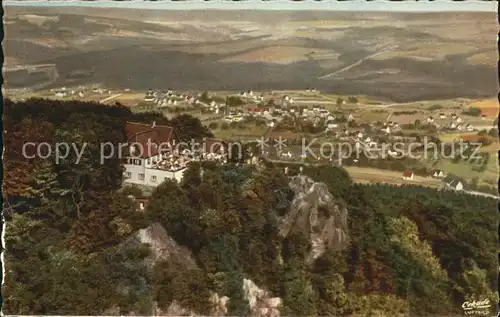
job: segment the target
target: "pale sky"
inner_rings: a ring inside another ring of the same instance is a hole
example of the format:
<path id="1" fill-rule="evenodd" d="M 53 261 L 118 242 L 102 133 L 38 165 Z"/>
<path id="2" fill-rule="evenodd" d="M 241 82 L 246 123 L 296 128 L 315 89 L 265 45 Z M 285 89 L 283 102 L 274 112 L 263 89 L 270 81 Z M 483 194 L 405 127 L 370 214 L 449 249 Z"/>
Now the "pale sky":
<path id="1" fill-rule="evenodd" d="M 423 12 L 464 11 L 472 11 L 497 12 L 497 1 L 476 1 L 470 0 L 457 2 L 446 0 L 437 0 L 433 1 L 425 0 L 409 0 L 398 2 L 394 2 L 383 0 L 368 1 L 364 0 L 339 1 L 335 0 L 325 0 L 321 1 L 305 0 L 301 2 L 296 2 L 288 0 L 274 0 L 268 1 L 256 0 L 236 1 L 214 0 L 207 1 L 199 0 L 173 1 L 169 0 L 152 2 L 139 0 L 127 1 L 105 1 L 101 0 L 93 1 L 70 1 L 66 0 L 46 1 L 26 1 L 6 0 L 2 2 L 4 6 L 18 5 L 29 6 L 70 6 L 93 7 L 118 7 L 144 9 L 182 10 L 197 9 L 242 10 L 246 9 L 269 10 L 323 10 L 346 11 L 390 11 Z"/>

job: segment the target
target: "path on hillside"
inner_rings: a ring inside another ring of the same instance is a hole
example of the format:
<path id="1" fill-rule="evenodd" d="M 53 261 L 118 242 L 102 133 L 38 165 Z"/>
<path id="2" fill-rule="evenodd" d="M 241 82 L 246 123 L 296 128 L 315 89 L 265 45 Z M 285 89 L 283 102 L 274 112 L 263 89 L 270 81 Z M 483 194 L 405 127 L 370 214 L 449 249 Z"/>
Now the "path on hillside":
<path id="1" fill-rule="evenodd" d="M 52 68 L 56 66 L 56 64 L 39 64 L 35 65 L 23 65 L 9 66 L 5 65 L 4 67 L 4 71 L 8 72 L 8 71 L 27 70 L 35 70 L 39 68 Z"/>
<path id="2" fill-rule="evenodd" d="M 386 122 L 390 122 L 389 121 L 393 114 L 393 112 L 391 112 L 386 119 Z"/>
<path id="3" fill-rule="evenodd" d="M 123 95 L 121 92 L 120 94 L 116 94 L 108 97 L 100 101 L 101 104 L 102 102 L 102 104 L 112 100 L 119 97 Z"/>
<path id="4" fill-rule="evenodd" d="M 500 197 L 490 194 L 481 192 L 473 191 L 462 190 L 463 192 L 468 194 L 473 195 L 481 196 L 490 198 L 499 199 L 500 201 Z"/>
<path id="5" fill-rule="evenodd" d="M 365 57 L 361 59 L 356 62 L 345 67 L 332 73 L 319 77 L 319 79 L 327 79 L 352 68 L 359 65 L 366 60 L 375 57 L 392 49 L 394 47 L 390 46 L 383 49 L 382 50 Z"/>

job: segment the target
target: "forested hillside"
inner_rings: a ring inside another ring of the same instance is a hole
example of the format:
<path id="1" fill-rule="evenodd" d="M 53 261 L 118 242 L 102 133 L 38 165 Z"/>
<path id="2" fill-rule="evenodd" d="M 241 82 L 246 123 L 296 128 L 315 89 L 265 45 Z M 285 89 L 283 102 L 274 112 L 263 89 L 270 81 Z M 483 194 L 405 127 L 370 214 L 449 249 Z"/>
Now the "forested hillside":
<path id="1" fill-rule="evenodd" d="M 287 235 L 282 234 L 284 219 L 294 211 L 304 192 L 291 186 L 281 167 L 264 164 L 254 166 L 231 164 L 220 166 L 206 163 L 190 165 L 181 183 L 166 181 L 155 189 L 146 212 L 137 212 L 129 195 L 141 195 L 137 188 L 121 188 L 122 164 L 118 157 L 101 164 L 98 143 L 103 142 L 125 142 L 124 127 L 126 121 L 155 122 L 176 126 L 182 139 L 200 138 L 211 134 L 197 119 L 183 115 L 170 121 L 155 114 L 134 115 L 125 107 L 89 103 L 36 100 L 14 103 L 7 100 L 5 104 L 4 161 L 4 186 L 6 231 L 4 260 L 6 272 L 2 293 L 4 314 L 102 315 L 123 314 L 151 315 L 156 305 L 165 312 L 174 302 L 195 314 L 217 315 L 212 299 L 214 294 L 228 297 L 226 314 L 231 316 L 256 314 L 244 288 L 244 279 L 249 279 L 268 292 L 270 297 L 281 299 L 280 314 L 291 316 L 385 316 L 430 315 L 455 316 L 463 313 L 461 306 L 465 300 L 489 298 L 492 303 L 497 301 L 497 202 L 491 199 L 412 186 L 366 185 L 353 184 L 345 170 L 333 167 L 306 168 L 296 180 L 309 183 L 314 190 L 327 189 L 320 197 L 330 203 L 321 205 L 308 201 L 321 221 L 334 223 L 329 228 L 341 229 L 349 237 L 334 247 L 329 245 L 314 261 L 307 261 L 307 254 L 316 247 L 311 237 L 318 229 L 314 226 L 302 230 L 295 224 Z M 26 159 L 22 154 L 22 144 L 26 141 L 55 143 L 64 141 L 89 144 L 79 164 L 71 157 L 56 165 L 54 157 L 43 159 Z M 156 246 L 129 243 L 140 229 L 162 227 L 182 251 L 155 261 L 145 261 Z M 341 227 L 341 217 L 347 217 L 346 228 Z"/>

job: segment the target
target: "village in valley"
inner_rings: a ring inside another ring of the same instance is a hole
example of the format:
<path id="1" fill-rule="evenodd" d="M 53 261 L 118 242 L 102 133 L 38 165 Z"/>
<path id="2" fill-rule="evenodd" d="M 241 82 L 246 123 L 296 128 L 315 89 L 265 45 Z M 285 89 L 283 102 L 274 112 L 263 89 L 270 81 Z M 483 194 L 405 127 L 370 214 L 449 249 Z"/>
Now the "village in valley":
<path id="1" fill-rule="evenodd" d="M 96 101 L 105 104 L 121 103 L 135 112 L 159 112 L 168 118 L 185 113 L 199 119 L 214 135 L 215 139 L 207 139 L 199 149 L 177 148 L 160 153 L 155 149 L 125 162 L 124 182 L 154 188 L 166 178 L 180 179 L 189 162 L 209 159 L 223 163 L 227 161 L 230 145 L 235 143 L 249 145 L 244 151 L 247 158 L 244 163 L 254 163 L 256 157 L 277 163 L 303 165 L 334 165 L 344 167 L 355 181 L 362 183 L 416 184 L 429 187 L 469 191 L 476 194 L 496 195 L 497 168 L 495 155 L 498 148 L 497 110 L 495 100 L 481 100 L 459 99 L 398 103 L 361 96 L 344 96 L 322 92 L 314 88 L 289 91 L 175 91 L 171 89 L 150 89 L 146 91 L 112 90 L 97 86 L 89 87 L 80 86 L 72 88 L 63 87 L 37 93 L 37 97 Z M 129 122 L 126 128 L 128 142 L 138 142 L 146 148 L 145 140 L 153 138 L 158 143 L 174 144 L 180 140 L 172 128 L 154 124 L 142 124 Z M 23 98 L 33 97 L 27 93 L 15 93 Z M 397 143 L 399 151 L 394 149 Z"/>

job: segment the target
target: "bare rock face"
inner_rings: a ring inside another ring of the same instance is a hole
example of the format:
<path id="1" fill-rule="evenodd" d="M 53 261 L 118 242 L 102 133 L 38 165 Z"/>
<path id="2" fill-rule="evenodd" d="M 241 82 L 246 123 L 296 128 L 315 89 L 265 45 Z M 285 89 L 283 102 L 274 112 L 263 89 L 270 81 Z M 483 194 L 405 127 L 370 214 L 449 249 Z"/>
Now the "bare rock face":
<path id="1" fill-rule="evenodd" d="M 282 217 L 280 225 L 280 233 L 284 238 L 292 231 L 300 232 L 309 238 L 312 246 L 312 250 L 308 255 L 306 260 L 310 263 L 329 249 L 340 250 L 346 246 L 348 239 L 347 209 L 341 206 L 330 193 L 327 186 L 323 183 L 318 183 L 306 176 L 301 175 L 293 177 L 289 183 L 290 188 L 294 191 L 295 195 L 288 214 Z"/>
<path id="2" fill-rule="evenodd" d="M 192 256 L 190 250 L 177 244 L 175 240 L 169 236 L 167 232 L 162 225 L 158 223 L 154 223 L 148 227 L 140 230 L 133 234 L 124 244 L 126 246 L 136 246 L 142 244 L 148 244 L 150 253 L 148 257 L 144 260 L 146 265 L 151 269 L 159 262 L 165 261 L 191 269 L 196 269 L 197 265 Z M 151 314 L 158 316 L 194 316 L 198 314 L 182 307 L 174 300 L 166 310 L 162 310 L 154 301 L 151 310 Z M 127 316 L 137 316 L 136 312 L 129 312 Z M 114 310 L 109 310 L 113 315 L 117 308 L 113 307 Z"/>
<path id="3" fill-rule="evenodd" d="M 271 297 L 267 291 L 261 289 L 252 281 L 248 279 L 243 279 L 243 290 L 245 298 L 248 300 L 251 311 L 253 316 L 264 317 L 279 317 L 280 315 L 279 307 L 282 305 L 282 300 L 278 297 Z"/>
<path id="4" fill-rule="evenodd" d="M 193 311 L 185 308 L 180 305 L 176 300 L 173 300 L 169 306 L 166 310 L 162 310 L 155 302 L 152 310 L 154 316 L 200 316 L 200 314 Z M 211 297 L 211 301 L 213 305 L 212 310 L 209 316 L 212 317 L 219 317 L 226 316 L 228 311 L 227 309 L 227 305 L 229 301 L 229 297 L 225 296 L 219 297 L 218 293 L 213 293 Z"/>
<path id="5" fill-rule="evenodd" d="M 160 309 L 157 304 L 158 303 L 154 302 L 152 310 L 154 316 L 197 316 L 197 314 L 189 310 L 182 307 L 177 301 L 173 300 L 169 307 L 165 310 Z M 132 315 L 135 316 L 137 315 Z"/>
<path id="6" fill-rule="evenodd" d="M 211 301 L 213 305 L 212 313 L 211 316 L 218 317 L 227 315 L 228 311 L 227 306 L 230 299 L 229 297 L 225 296 L 219 297 L 218 293 L 213 293 L 211 297 Z"/>
<path id="7" fill-rule="evenodd" d="M 190 250 L 177 244 L 174 239 L 171 238 L 161 224 L 155 223 L 144 229 L 139 230 L 138 232 L 131 237 L 130 242 L 141 243 L 150 245 L 150 255 L 145 260 L 147 264 L 151 267 L 158 262 L 163 261 L 167 261 L 181 264 L 187 268 L 192 269 L 197 268 L 197 266 L 191 255 Z"/>
<path id="8" fill-rule="evenodd" d="M 168 261 L 173 263 L 180 264 L 188 268 L 198 268 L 188 249 L 178 245 L 168 234 L 161 224 L 156 223 L 144 229 L 139 230 L 124 243 L 129 246 L 143 244 L 149 244 L 150 248 L 150 255 L 145 259 L 147 266 L 152 267 L 157 263 L 161 261 Z M 282 300 L 278 297 L 273 297 L 266 291 L 258 287 L 254 282 L 249 279 L 244 279 L 242 287 L 244 294 L 250 305 L 252 316 L 257 317 L 279 317 Z M 151 308 L 151 314 L 157 316 L 199 316 L 200 314 L 184 307 L 174 300 L 170 304 L 167 309 L 161 309 L 155 301 Z M 211 295 L 212 309 L 209 316 L 216 317 L 227 316 L 230 297 L 224 296 L 220 296 L 216 292 Z M 114 306 L 105 311 L 106 315 L 118 315 L 120 311 L 119 307 Z M 132 311 L 125 315 L 129 316 L 137 316 L 138 314 Z"/>

